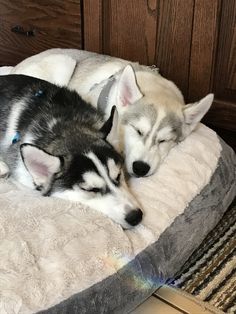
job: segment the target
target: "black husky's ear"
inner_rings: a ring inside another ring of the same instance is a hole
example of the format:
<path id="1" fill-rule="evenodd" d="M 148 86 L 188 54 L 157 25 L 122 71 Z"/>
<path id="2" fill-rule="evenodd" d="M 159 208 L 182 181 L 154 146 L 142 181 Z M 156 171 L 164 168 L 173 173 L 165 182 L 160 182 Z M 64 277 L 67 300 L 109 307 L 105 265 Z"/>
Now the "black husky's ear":
<path id="1" fill-rule="evenodd" d="M 111 112 L 110 116 L 108 119 L 101 128 L 100 131 L 101 132 L 103 133 L 105 139 L 113 146 L 117 149 L 118 149 L 119 143 L 119 139 L 118 120 L 118 114 L 117 110 L 115 106 L 113 106 Z"/>
<path id="2" fill-rule="evenodd" d="M 30 174 L 36 186 L 41 187 L 43 192 L 46 192 L 49 186 L 51 181 L 56 174 L 61 171 L 61 161 L 60 157 L 54 156 L 48 153 L 36 146 L 31 144 L 22 144 L 20 147 L 21 156 L 23 161 L 26 168 Z"/>
<path id="3" fill-rule="evenodd" d="M 106 138 L 111 131 L 111 130 L 113 126 L 113 120 L 115 112 L 116 111 L 117 111 L 115 106 L 113 106 L 111 110 L 110 117 L 108 119 L 101 128 L 100 131 L 104 134 L 104 138 Z"/>

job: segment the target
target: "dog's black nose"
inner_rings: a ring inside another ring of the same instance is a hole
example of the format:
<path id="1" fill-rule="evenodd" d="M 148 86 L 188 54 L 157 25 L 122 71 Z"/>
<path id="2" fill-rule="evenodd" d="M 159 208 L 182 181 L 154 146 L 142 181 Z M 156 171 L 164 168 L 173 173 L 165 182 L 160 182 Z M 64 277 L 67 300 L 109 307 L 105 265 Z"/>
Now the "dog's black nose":
<path id="1" fill-rule="evenodd" d="M 131 226 L 135 226 L 141 222 L 143 214 L 141 210 L 139 209 L 135 210 L 133 210 L 128 213 L 125 219 Z"/>
<path id="2" fill-rule="evenodd" d="M 142 161 L 136 161 L 134 162 L 133 163 L 133 171 L 136 176 L 141 177 L 145 176 L 148 172 L 150 170 L 150 166 L 146 163 Z"/>

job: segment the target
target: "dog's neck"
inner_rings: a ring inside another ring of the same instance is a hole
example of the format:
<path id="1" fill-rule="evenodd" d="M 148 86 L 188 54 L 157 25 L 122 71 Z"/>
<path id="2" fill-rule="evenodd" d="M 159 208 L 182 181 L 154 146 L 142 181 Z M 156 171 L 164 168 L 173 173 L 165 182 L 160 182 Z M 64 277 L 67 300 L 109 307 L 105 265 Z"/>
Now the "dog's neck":
<path id="1" fill-rule="evenodd" d="M 103 87 L 99 95 L 97 102 L 97 107 L 101 112 L 105 112 L 106 109 L 108 105 L 108 100 L 111 89 L 115 81 L 116 80 L 114 75 L 112 75 L 108 80 L 106 84 Z"/>

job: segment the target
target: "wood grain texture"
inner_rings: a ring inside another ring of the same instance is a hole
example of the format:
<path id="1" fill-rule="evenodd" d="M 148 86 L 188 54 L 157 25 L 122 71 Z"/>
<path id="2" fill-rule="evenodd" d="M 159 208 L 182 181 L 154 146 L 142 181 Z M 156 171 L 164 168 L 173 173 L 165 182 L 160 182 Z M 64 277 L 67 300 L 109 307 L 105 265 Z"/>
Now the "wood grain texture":
<path id="1" fill-rule="evenodd" d="M 232 90 L 236 90 L 236 26 L 235 24 L 234 30 L 230 47 L 230 51 L 229 64 L 228 69 L 229 67 L 229 77 L 227 81 L 227 88 L 231 89 Z"/>
<path id="2" fill-rule="evenodd" d="M 81 48 L 81 27 L 80 4 L 80 0 L 69 0 L 65 1 L 61 0 L 36 0 L 32 1 L 22 0 L 0 0 L 0 65 L 14 65 L 26 57 L 49 48 L 60 47 Z M 12 33 L 11 28 L 17 25 L 21 25 L 25 30 L 34 30 L 36 36 L 30 37 L 20 34 Z"/>
<path id="3" fill-rule="evenodd" d="M 83 18 L 84 40 L 84 49 L 90 51 L 96 52 L 99 53 L 103 52 L 102 39 L 102 19 L 103 15 L 102 10 L 102 5 L 103 1 L 101 0 L 86 0 L 82 2 L 83 4 Z"/>
<path id="4" fill-rule="evenodd" d="M 220 0 L 195 0 L 194 15 L 194 20 L 192 34 L 192 40 L 190 61 L 189 84 L 189 88 L 188 97 L 192 102 L 199 99 L 204 96 L 212 90 L 211 81 L 212 77 L 212 73 L 214 69 L 214 61 L 216 50 L 217 38 L 220 10 Z"/>
<path id="5" fill-rule="evenodd" d="M 155 62 L 160 69 L 160 72 L 166 77 L 174 81 L 182 91 L 186 97 L 188 93 L 188 82 L 189 72 L 190 54 L 192 31 L 194 0 L 158 0 L 158 25 L 157 29 Z"/>
<path id="6" fill-rule="evenodd" d="M 123 58 L 128 60 L 137 61 L 141 63 L 150 65 L 154 63 L 155 59 L 155 44 L 156 36 L 157 14 L 157 5 L 156 0 L 131 0 L 127 1 L 121 0 L 114 0 L 110 1 L 103 1 L 103 52 L 110 55 Z"/>
<path id="7" fill-rule="evenodd" d="M 236 0 L 231 0 L 229 1 L 222 1 L 221 16 L 220 28 L 219 39 L 217 50 L 216 65 L 216 69 L 214 77 L 215 78 L 214 85 L 214 90 L 216 94 L 217 99 L 232 101 L 236 106 Z"/>
<path id="8" fill-rule="evenodd" d="M 235 103 L 229 102 L 225 100 L 219 101 L 221 100 L 215 100 L 211 108 L 202 121 L 215 126 L 221 128 L 229 130 L 236 132 L 236 107 Z"/>
<path id="9" fill-rule="evenodd" d="M 209 112 L 206 116 L 205 121 L 216 127 L 236 132 L 236 0 L 231 0 L 229 1 L 222 1 L 220 19 L 218 25 L 219 33 L 217 45 L 217 52 L 215 58 L 215 69 L 212 80 L 213 91 L 215 95 L 215 101 Z"/>

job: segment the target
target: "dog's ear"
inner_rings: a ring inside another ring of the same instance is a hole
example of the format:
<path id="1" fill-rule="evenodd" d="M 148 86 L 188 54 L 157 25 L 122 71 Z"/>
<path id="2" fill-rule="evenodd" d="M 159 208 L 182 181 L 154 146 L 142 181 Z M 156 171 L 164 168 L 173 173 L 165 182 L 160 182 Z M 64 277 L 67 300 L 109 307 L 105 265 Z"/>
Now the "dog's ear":
<path id="1" fill-rule="evenodd" d="M 131 65 L 127 65 L 123 71 L 119 80 L 118 85 L 117 98 L 118 96 L 117 103 L 120 109 L 126 109 L 126 107 L 130 104 L 132 104 L 137 101 L 141 98 L 143 97 L 143 95 L 140 90 L 137 84 L 136 79 L 135 73 Z"/>
<path id="2" fill-rule="evenodd" d="M 113 106 L 111 112 L 110 116 L 108 119 L 101 128 L 100 131 L 103 135 L 103 138 L 107 140 L 114 148 L 118 149 L 119 147 L 119 135 L 118 114 L 117 110 L 115 106 Z"/>
<path id="3" fill-rule="evenodd" d="M 31 176 L 36 186 L 40 188 L 45 192 L 54 176 L 61 171 L 62 163 L 60 157 L 54 156 L 48 153 L 36 146 L 31 144 L 22 144 L 20 147 L 21 156 L 25 166 L 27 170 Z"/>
<path id="4" fill-rule="evenodd" d="M 214 96 L 213 94 L 209 94 L 206 96 L 198 102 L 191 104 L 186 105 L 183 110 L 185 122 L 189 127 L 191 132 L 197 125 L 210 108 L 213 101 Z"/>

